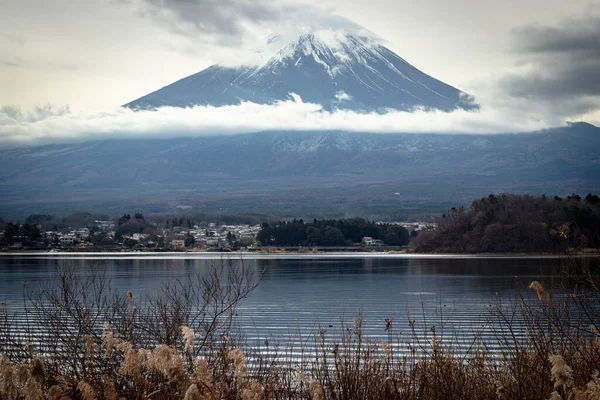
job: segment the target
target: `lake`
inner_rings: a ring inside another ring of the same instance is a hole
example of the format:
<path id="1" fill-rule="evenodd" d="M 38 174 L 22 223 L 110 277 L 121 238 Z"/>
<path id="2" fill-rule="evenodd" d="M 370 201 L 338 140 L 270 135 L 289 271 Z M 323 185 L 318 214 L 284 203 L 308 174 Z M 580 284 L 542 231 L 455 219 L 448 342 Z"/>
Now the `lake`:
<path id="1" fill-rule="evenodd" d="M 248 343 L 260 347 L 267 336 L 283 345 L 289 336 L 298 338 L 300 333 L 305 339 L 322 327 L 334 333 L 341 331 L 341 316 L 350 324 L 361 312 L 366 334 L 373 341 L 384 341 L 387 337 L 385 318 L 392 318 L 396 334 L 408 334 L 408 319 L 414 319 L 422 330 L 435 324 L 439 332 L 444 325 L 444 335 L 466 341 L 478 332 L 491 343 L 495 342 L 494 323 L 490 316 L 490 307 L 500 299 L 506 304 L 514 298 L 517 285 L 527 286 L 533 280 L 548 283 L 556 279 L 558 269 L 565 259 L 548 257 L 507 258 L 383 255 L 371 254 L 263 255 L 256 254 L 226 255 L 234 264 L 242 261 L 258 276 L 266 268 L 262 281 L 249 298 L 242 303 L 238 317 Z M 91 255 L 0 255 L 0 300 L 13 312 L 21 312 L 23 308 L 23 283 L 33 292 L 40 284 L 55 279 L 58 267 L 69 264 L 82 276 L 103 267 L 111 279 L 113 288 L 118 291 L 131 291 L 137 296 L 153 292 L 161 284 L 171 278 L 183 280 L 206 270 L 224 255 L 218 254 L 136 254 L 124 255 L 107 253 Z"/>

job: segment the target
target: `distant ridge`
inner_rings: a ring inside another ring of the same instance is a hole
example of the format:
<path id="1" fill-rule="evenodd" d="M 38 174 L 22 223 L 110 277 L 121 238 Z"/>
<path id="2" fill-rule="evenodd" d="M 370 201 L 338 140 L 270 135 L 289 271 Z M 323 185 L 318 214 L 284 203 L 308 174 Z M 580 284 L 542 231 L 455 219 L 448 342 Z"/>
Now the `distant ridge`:
<path id="1" fill-rule="evenodd" d="M 111 140 L 0 150 L 0 217 L 81 210 L 97 211 L 116 215 L 127 211 L 180 213 L 179 205 L 191 206 L 193 212 L 224 213 L 246 212 L 275 213 L 290 217 L 301 216 L 387 215 L 399 212 L 424 212 L 415 210 L 447 209 L 493 193 L 558 194 L 600 192 L 600 128 L 583 122 L 531 133 L 490 135 L 458 134 L 385 134 L 336 132 L 263 132 L 235 135 L 207 136 L 184 138 Z"/>
<path id="2" fill-rule="evenodd" d="M 231 68 L 215 65 L 124 105 L 134 109 L 149 109 L 165 106 L 187 107 L 197 105 L 223 106 L 248 101 L 263 104 L 269 104 L 289 98 L 290 93 L 298 94 L 305 102 L 317 103 L 330 110 L 334 108 L 367 111 L 383 111 L 387 109 L 410 110 L 419 107 L 448 111 L 459 108 L 468 109 L 478 109 L 471 96 L 422 72 L 385 47 L 370 38 L 330 32 L 305 34 L 283 48 L 262 66 Z"/>

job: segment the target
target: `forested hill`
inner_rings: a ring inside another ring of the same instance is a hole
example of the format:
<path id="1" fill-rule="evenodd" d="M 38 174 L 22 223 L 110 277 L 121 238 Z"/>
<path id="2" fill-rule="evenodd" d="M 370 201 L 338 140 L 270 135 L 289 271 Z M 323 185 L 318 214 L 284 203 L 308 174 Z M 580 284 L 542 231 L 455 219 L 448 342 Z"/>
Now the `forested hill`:
<path id="1" fill-rule="evenodd" d="M 439 219 L 437 228 L 422 232 L 411 243 L 412 250 L 418 252 L 441 252 L 464 253 L 497 252 L 562 252 L 569 249 L 600 248 L 600 199 L 597 195 L 589 194 L 584 198 L 574 195 L 565 198 L 555 197 L 504 194 L 493 195 L 474 201 L 468 210 L 454 208 Z"/>
<path id="2" fill-rule="evenodd" d="M 263 245 L 286 246 L 337 246 L 352 245 L 361 242 L 364 237 L 370 237 L 374 239 L 383 241 L 385 245 L 396 246 L 402 246 L 409 243 L 409 233 L 403 226 L 389 224 L 379 224 L 358 218 L 342 220 L 315 220 L 307 224 L 302 220 L 294 220 L 290 222 L 282 222 L 272 226 L 266 223 L 262 227 L 256 239 Z"/>

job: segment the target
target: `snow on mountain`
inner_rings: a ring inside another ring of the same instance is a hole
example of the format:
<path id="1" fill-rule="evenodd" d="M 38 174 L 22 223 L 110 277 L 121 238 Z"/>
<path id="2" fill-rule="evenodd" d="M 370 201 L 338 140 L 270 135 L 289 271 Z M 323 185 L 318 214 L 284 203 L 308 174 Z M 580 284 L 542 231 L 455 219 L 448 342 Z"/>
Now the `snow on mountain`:
<path id="1" fill-rule="evenodd" d="M 207 105 L 218 106 L 236 104 L 242 101 L 250 101 L 261 104 L 271 104 L 277 101 L 289 99 L 290 92 L 299 95 L 303 101 L 321 104 L 326 109 L 347 109 L 359 111 L 383 111 L 387 109 L 411 110 L 417 107 L 447 111 L 458 108 L 472 109 L 478 107 L 469 95 L 422 72 L 373 39 L 328 30 L 303 35 L 280 50 L 262 66 L 233 68 L 215 65 L 131 102 L 126 107 L 143 109 L 170 106 L 184 107 L 196 105 Z M 278 36 L 270 36 L 268 41 L 276 41 Z"/>

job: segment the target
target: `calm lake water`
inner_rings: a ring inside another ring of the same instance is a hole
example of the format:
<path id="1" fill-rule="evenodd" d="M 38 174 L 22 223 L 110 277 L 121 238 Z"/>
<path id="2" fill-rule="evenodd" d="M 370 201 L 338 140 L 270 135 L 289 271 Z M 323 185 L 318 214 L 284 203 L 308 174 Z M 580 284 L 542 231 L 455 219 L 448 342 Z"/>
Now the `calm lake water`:
<path id="1" fill-rule="evenodd" d="M 261 283 L 251 296 L 242 303 L 238 316 L 249 344 L 260 345 L 267 336 L 283 343 L 289 335 L 297 337 L 300 332 L 305 338 L 324 326 L 331 332 L 340 332 L 342 314 L 349 324 L 361 311 L 367 335 L 374 341 L 386 340 L 385 318 L 393 317 L 395 333 L 408 333 L 408 319 L 415 319 L 420 328 L 444 324 L 449 336 L 470 338 L 476 331 L 493 341 L 494 323 L 490 318 L 489 307 L 500 299 L 506 303 L 514 299 L 516 285 L 521 284 L 527 286 L 533 279 L 548 283 L 557 277 L 556 272 L 564 260 L 553 258 L 476 258 L 379 256 L 347 254 L 343 255 L 293 256 L 243 255 L 243 262 L 258 276 L 266 266 L 266 272 Z M 198 272 L 206 271 L 214 262 L 218 262 L 220 255 L 175 255 L 125 256 L 100 254 L 95 256 L 0 256 L 0 300 L 11 310 L 17 311 L 23 308 L 22 294 L 24 281 L 32 291 L 41 284 L 55 279 L 57 270 L 62 265 L 72 265 L 79 274 L 84 275 L 104 267 L 112 280 L 113 288 L 124 292 L 130 290 L 137 295 L 153 292 L 157 287 L 170 278 L 185 280 Z M 229 255 L 235 264 L 240 262 L 239 256 Z"/>

